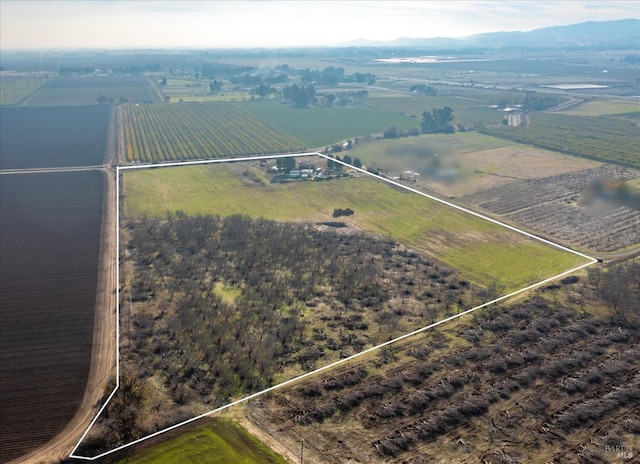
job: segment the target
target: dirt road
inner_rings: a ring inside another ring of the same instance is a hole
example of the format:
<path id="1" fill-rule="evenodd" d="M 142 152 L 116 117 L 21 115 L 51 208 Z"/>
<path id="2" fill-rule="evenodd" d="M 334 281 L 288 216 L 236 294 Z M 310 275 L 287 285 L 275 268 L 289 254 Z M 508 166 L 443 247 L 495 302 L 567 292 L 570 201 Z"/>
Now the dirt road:
<path id="1" fill-rule="evenodd" d="M 94 325 L 94 331 L 91 364 L 83 401 L 76 414 L 63 431 L 43 446 L 9 463 L 10 464 L 31 464 L 54 463 L 67 458 L 82 435 L 93 419 L 97 411 L 95 406 L 102 397 L 105 388 L 109 380 L 115 377 L 116 353 L 116 326 L 115 322 L 116 300 L 116 239 L 115 232 L 116 222 L 115 203 L 116 199 L 115 182 L 116 171 L 111 166 L 104 169 L 105 185 L 102 230 Z M 105 165 L 109 166 L 116 163 L 118 149 L 116 129 L 117 128 L 116 113 L 114 108 L 110 121 L 106 147 Z"/>

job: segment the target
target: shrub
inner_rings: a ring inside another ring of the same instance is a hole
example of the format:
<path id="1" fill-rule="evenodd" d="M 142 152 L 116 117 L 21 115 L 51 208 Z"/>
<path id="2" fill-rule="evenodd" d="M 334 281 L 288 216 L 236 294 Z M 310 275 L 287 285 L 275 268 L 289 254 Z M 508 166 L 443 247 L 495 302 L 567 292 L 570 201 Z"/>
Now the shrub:
<path id="1" fill-rule="evenodd" d="M 330 401 L 320 405 L 309 414 L 312 418 L 318 422 L 322 422 L 326 419 L 330 417 L 335 413 L 336 409 L 336 405 L 334 401 Z"/>
<path id="2" fill-rule="evenodd" d="M 366 398 L 366 396 L 363 391 L 354 391 L 350 392 L 336 400 L 337 406 L 341 412 L 346 413 L 352 409 L 360 405 L 362 401 Z"/>
<path id="3" fill-rule="evenodd" d="M 299 390 L 300 395 L 305 398 L 316 398 L 322 396 L 322 392 L 320 387 L 316 384 L 315 384 L 308 387 L 302 388 Z"/>
<path id="4" fill-rule="evenodd" d="M 459 405 L 459 409 L 464 417 L 472 417 L 481 415 L 485 413 L 488 409 L 489 405 L 489 401 L 485 398 L 481 396 L 475 396 L 464 402 Z"/>
<path id="5" fill-rule="evenodd" d="M 572 395 L 579 392 L 582 393 L 587 389 L 587 384 L 584 380 L 576 378 L 570 378 L 565 380 L 565 381 L 561 383 L 562 388 L 569 394 Z"/>
<path id="6" fill-rule="evenodd" d="M 532 323 L 532 328 L 542 334 L 545 334 L 552 330 L 553 328 L 558 326 L 558 322 L 556 320 L 544 318 L 539 318 Z"/>
<path id="7" fill-rule="evenodd" d="M 500 374 L 506 372 L 507 366 L 506 361 L 502 358 L 498 358 L 488 363 L 486 366 L 489 371 L 494 374 Z"/>
<path id="8" fill-rule="evenodd" d="M 409 351 L 409 355 L 417 359 L 423 360 L 427 358 L 432 351 L 433 350 L 429 347 L 425 345 L 421 345 L 417 347 L 412 347 Z"/>
<path id="9" fill-rule="evenodd" d="M 462 338 L 469 341 L 473 343 L 477 343 L 481 341 L 484 336 L 484 331 L 479 327 L 471 327 L 465 331 L 460 334 Z"/>
<path id="10" fill-rule="evenodd" d="M 360 368 L 360 369 L 347 372 L 334 378 L 328 379 L 323 382 L 323 386 L 327 391 L 334 390 L 338 390 L 356 385 L 369 374 L 365 368 Z"/>
<path id="11" fill-rule="evenodd" d="M 387 391 L 392 390 L 398 391 L 402 390 L 404 381 L 402 376 L 403 375 L 399 374 L 391 378 L 382 382 L 382 385 Z"/>

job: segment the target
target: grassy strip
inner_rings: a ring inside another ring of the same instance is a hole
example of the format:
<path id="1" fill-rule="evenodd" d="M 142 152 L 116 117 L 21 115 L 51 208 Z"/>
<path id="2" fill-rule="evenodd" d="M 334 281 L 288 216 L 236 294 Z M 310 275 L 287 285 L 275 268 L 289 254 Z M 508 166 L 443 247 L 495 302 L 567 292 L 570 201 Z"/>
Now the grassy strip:
<path id="1" fill-rule="evenodd" d="M 591 101 L 585 102 L 567 111 L 563 111 L 562 114 L 583 116 L 616 115 L 624 113 L 634 113 L 639 111 L 640 105 L 636 102 L 626 102 L 602 100 L 595 100 Z"/>
<path id="2" fill-rule="evenodd" d="M 638 130 L 634 122 L 608 116 L 593 117 L 589 116 L 570 116 L 553 113 L 537 113 L 530 116 L 531 124 L 526 127 L 494 127 L 481 129 L 483 133 L 508 140 L 595 160 L 636 168 L 640 168 L 640 159 L 637 155 L 637 146 Z"/>
<path id="3" fill-rule="evenodd" d="M 169 169 L 130 171 L 125 173 L 126 213 L 135 216 L 146 215 L 160 217 L 180 210 L 188 215 L 203 214 L 232 215 L 240 214 L 280 221 L 298 221 L 302 222 L 331 221 L 334 208 L 351 208 L 356 213 L 344 220 L 359 228 L 390 237 L 408 246 L 414 247 L 456 268 L 472 281 L 481 285 L 488 285 L 496 279 L 509 290 L 521 288 L 545 277 L 549 277 L 580 263 L 582 259 L 574 255 L 551 248 L 496 225 L 415 194 L 391 187 L 371 178 L 352 178 L 323 182 L 303 182 L 246 186 L 232 170 L 231 165 L 211 165 Z"/>
<path id="4" fill-rule="evenodd" d="M 382 132 L 391 126 L 406 129 L 418 127 L 419 120 L 392 113 L 381 109 L 361 107 L 319 107 L 300 109 L 270 101 L 237 104 L 239 107 L 276 126 L 292 134 L 312 147 L 319 147 L 332 144 L 345 139 Z"/>
<path id="5" fill-rule="evenodd" d="M 220 418 L 211 418 L 206 424 L 134 454 L 118 462 L 130 464 L 140 464 L 161 463 L 165 464 L 180 463 L 215 464 L 226 463 L 269 464 L 283 464 L 287 461 L 273 452 L 243 428 L 231 421 Z"/>

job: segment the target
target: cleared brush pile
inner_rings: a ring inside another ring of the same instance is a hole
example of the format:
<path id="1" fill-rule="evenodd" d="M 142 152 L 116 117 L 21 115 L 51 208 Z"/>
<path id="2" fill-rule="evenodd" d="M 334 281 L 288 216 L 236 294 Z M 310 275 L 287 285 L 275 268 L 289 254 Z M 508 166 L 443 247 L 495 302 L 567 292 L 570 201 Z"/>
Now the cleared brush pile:
<path id="1" fill-rule="evenodd" d="M 636 178 L 637 174 L 633 171 L 608 165 L 599 168 L 584 170 L 572 173 L 532 180 L 513 183 L 464 197 L 465 201 L 529 227 L 566 241 L 600 251 L 610 251 L 626 247 L 640 242 L 640 210 L 626 206 L 612 204 L 604 210 L 589 208 L 583 200 L 592 185 L 601 179 L 613 179 L 617 182 Z"/>
<path id="2" fill-rule="evenodd" d="M 265 424 L 276 424 L 290 436 L 304 437 L 309 462 L 339 463 L 352 459 L 356 462 L 512 462 L 581 462 L 581 453 L 589 452 L 606 460 L 604 445 L 615 437 L 619 444 L 631 445 L 640 424 L 637 419 L 640 396 L 640 333 L 578 313 L 534 296 L 528 301 L 509 308 L 497 308 L 472 318 L 473 322 L 452 331 L 457 337 L 433 333 L 390 355 L 383 353 L 376 360 L 334 373 L 332 378 L 310 381 L 278 397 L 266 400 L 248 409 L 250 419 Z"/>
<path id="3" fill-rule="evenodd" d="M 305 146 L 287 133 L 271 126 L 247 112 L 234 105 L 224 102 L 213 102 L 209 103 L 188 103 L 153 105 L 124 105 L 122 109 L 126 145 L 127 161 L 158 162 L 208 159 L 252 155 L 284 153 L 304 150 Z"/>

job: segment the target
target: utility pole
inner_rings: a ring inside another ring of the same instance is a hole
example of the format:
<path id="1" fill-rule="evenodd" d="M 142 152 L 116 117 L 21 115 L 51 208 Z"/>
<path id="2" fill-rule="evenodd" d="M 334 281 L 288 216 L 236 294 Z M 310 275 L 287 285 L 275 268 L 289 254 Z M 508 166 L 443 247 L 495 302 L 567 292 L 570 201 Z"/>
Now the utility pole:
<path id="1" fill-rule="evenodd" d="M 303 464 L 304 452 L 304 439 L 302 439 L 301 442 L 300 462 L 300 464 Z"/>

